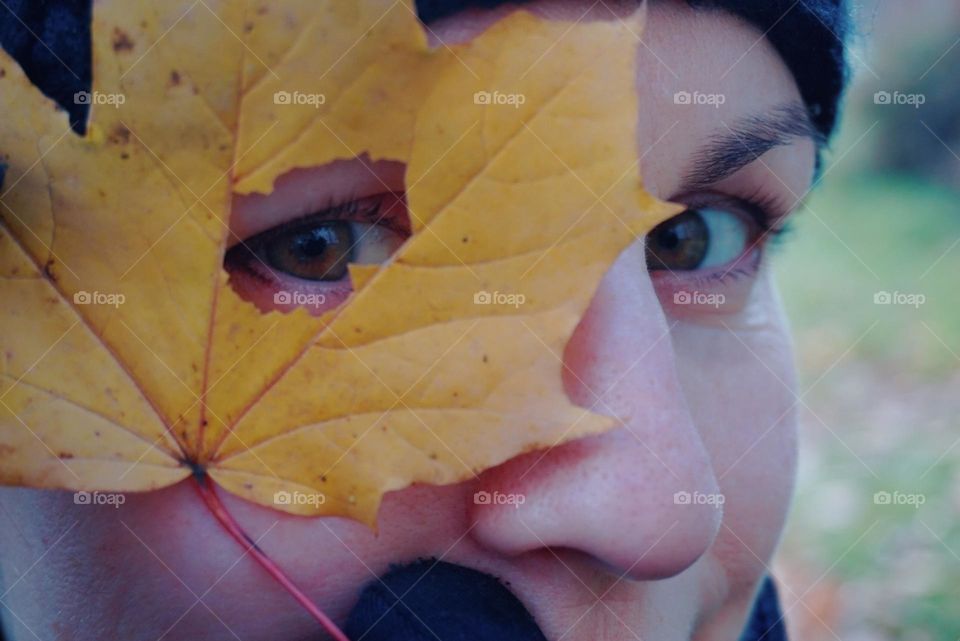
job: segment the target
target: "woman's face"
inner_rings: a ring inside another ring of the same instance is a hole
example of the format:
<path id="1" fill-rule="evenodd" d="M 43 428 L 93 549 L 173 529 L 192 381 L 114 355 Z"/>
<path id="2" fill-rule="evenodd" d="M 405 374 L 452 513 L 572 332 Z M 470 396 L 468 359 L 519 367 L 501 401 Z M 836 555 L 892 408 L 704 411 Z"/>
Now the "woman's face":
<path id="1" fill-rule="evenodd" d="M 768 244 L 812 179 L 815 149 L 795 81 L 763 35 L 724 13 L 694 11 L 680 1 L 652 5 L 638 55 L 639 123 L 637 142 L 645 185 L 656 196 L 685 203 L 692 209 L 626 250 L 609 271 L 564 354 L 567 388 L 577 403 L 626 418 L 625 428 L 512 459 L 456 486 L 407 488 L 384 497 L 377 533 L 343 518 L 297 518 L 224 496 L 227 506 L 254 540 L 336 621 L 342 621 L 363 586 L 395 564 L 433 557 L 499 576 L 525 604 L 550 641 L 608 641 L 616 639 L 736 639 L 778 540 L 791 493 L 795 463 L 794 386 L 790 340 L 771 275 L 763 260 Z M 311 638 L 317 626 L 216 523 L 188 482 L 154 493 L 127 496 L 122 507 L 75 505 L 70 493 L 5 488 L 0 495 L 0 545 L 6 622 L 15 639 L 187 639 L 260 641 Z M 402 190 L 402 168 L 357 162 L 306 172 L 309 188 L 327 198 Z M 235 232 L 245 238 L 296 217 L 298 188 L 271 195 L 270 217 L 257 216 L 255 202 L 238 203 Z M 461 13 L 431 26 L 437 39 L 464 40 L 507 11 Z M 244 265 L 230 266 L 237 288 L 267 306 L 284 279 L 245 278 Z M 591 3 L 542 1 L 534 9 L 552 17 L 579 18 Z M 522 504 L 483 504 L 474 500 L 478 491 L 523 496 Z M 387 231 L 368 248 L 373 256 L 392 247 Z"/>

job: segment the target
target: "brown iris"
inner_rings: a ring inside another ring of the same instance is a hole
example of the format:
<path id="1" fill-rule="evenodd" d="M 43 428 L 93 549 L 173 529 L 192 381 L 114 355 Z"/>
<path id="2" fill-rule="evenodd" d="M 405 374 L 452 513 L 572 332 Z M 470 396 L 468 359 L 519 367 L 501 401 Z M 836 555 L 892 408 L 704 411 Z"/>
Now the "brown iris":
<path id="1" fill-rule="evenodd" d="M 661 223 L 649 232 L 646 241 L 646 260 L 649 271 L 660 270 L 685 271 L 697 269 L 703 261 L 708 251 L 710 240 L 709 228 L 698 210 L 689 209 Z"/>
<path id="2" fill-rule="evenodd" d="M 313 223 L 307 228 L 285 230 L 274 234 L 263 242 L 261 251 L 263 259 L 271 268 L 297 278 L 315 281 L 336 281 L 345 277 L 355 241 L 352 226 L 349 222 L 331 221 L 320 224 Z"/>

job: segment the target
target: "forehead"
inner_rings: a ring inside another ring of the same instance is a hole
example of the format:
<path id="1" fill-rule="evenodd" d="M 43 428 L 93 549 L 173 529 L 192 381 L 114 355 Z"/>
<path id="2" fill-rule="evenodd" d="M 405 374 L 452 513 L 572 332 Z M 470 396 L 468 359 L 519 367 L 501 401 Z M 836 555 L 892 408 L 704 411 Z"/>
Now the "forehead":
<path id="1" fill-rule="evenodd" d="M 773 45 L 757 28 L 728 12 L 717 9 L 694 9 L 684 0 L 660 0 L 646 4 L 646 29 L 637 35 L 638 141 L 642 172 L 647 188 L 661 198 L 674 194 L 682 176 L 696 152 L 713 137 L 752 115 L 762 115 L 786 104 L 803 103 L 795 79 Z M 629 15 L 642 4 L 633 0 L 599 3 L 582 0 L 537 0 L 522 4 L 525 9 L 551 19 L 574 21 L 615 18 Z M 517 7 L 491 1 L 492 9 L 467 8 L 429 24 L 431 39 L 448 43 L 466 41 Z M 813 145 L 807 144 L 800 163 L 813 164 Z M 440 4 L 464 6 L 471 3 L 460 1 Z"/>
<path id="2" fill-rule="evenodd" d="M 637 81 L 641 115 L 638 122 L 640 152 L 644 157 L 644 174 L 647 184 L 662 196 L 671 193 L 679 180 L 677 172 L 695 152 L 714 136 L 727 133 L 745 118 L 765 114 L 786 104 L 802 102 L 799 90 L 791 73 L 770 42 L 757 29 L 731 14 L 716 10 L 694 10 L 683 2 L 661 2 L 652 4 L 647 16 L 647 26 L 638 50 Z M 812 165 L 813 146 L 808 144 L 810 160 Z"/>

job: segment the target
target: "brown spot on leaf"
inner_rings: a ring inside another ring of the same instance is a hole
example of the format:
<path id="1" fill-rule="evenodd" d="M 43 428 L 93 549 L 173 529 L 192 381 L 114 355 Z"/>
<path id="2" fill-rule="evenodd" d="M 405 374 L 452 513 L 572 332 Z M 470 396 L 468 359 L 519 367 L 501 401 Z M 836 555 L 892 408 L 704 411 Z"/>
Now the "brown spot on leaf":
<path id="1" fill-rule="evenodd" d="M 120 51 L 129 52 L 134 48 L 135 43 L 125 32 L 118 27 L 115 27 L 113 33 L 112 44 L 114 52 L 122 52 Z"/>
<path id="2" fill-rule="evenodd" d="M 130 140 L 131 134 L 130 130 L 125 126 L 121 124 L 117 124 L 111 131 L 108 137 L 109 141 L 114 144 L 128 144 Z"/>

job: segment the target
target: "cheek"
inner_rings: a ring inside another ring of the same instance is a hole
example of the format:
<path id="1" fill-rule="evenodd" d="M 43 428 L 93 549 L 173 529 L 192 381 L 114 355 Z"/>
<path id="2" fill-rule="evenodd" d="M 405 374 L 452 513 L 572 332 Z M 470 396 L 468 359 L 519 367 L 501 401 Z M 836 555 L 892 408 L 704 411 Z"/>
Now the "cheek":
<path id="1" fill-rule="evenodd" d="M 796 466 L 796 416 L 797 396 L 792 349 L 787 326 L 769 271 L 762 272 L 743 311 L 719 324 L 698 325 L 680 322 L 673 332 L 680 378 L 696 425 L 709 452 L 725 500 L 723 524 L 713 551 L 729 580 L 749 588 L 772 556 L 785 520 L 793 488 Z"/>

